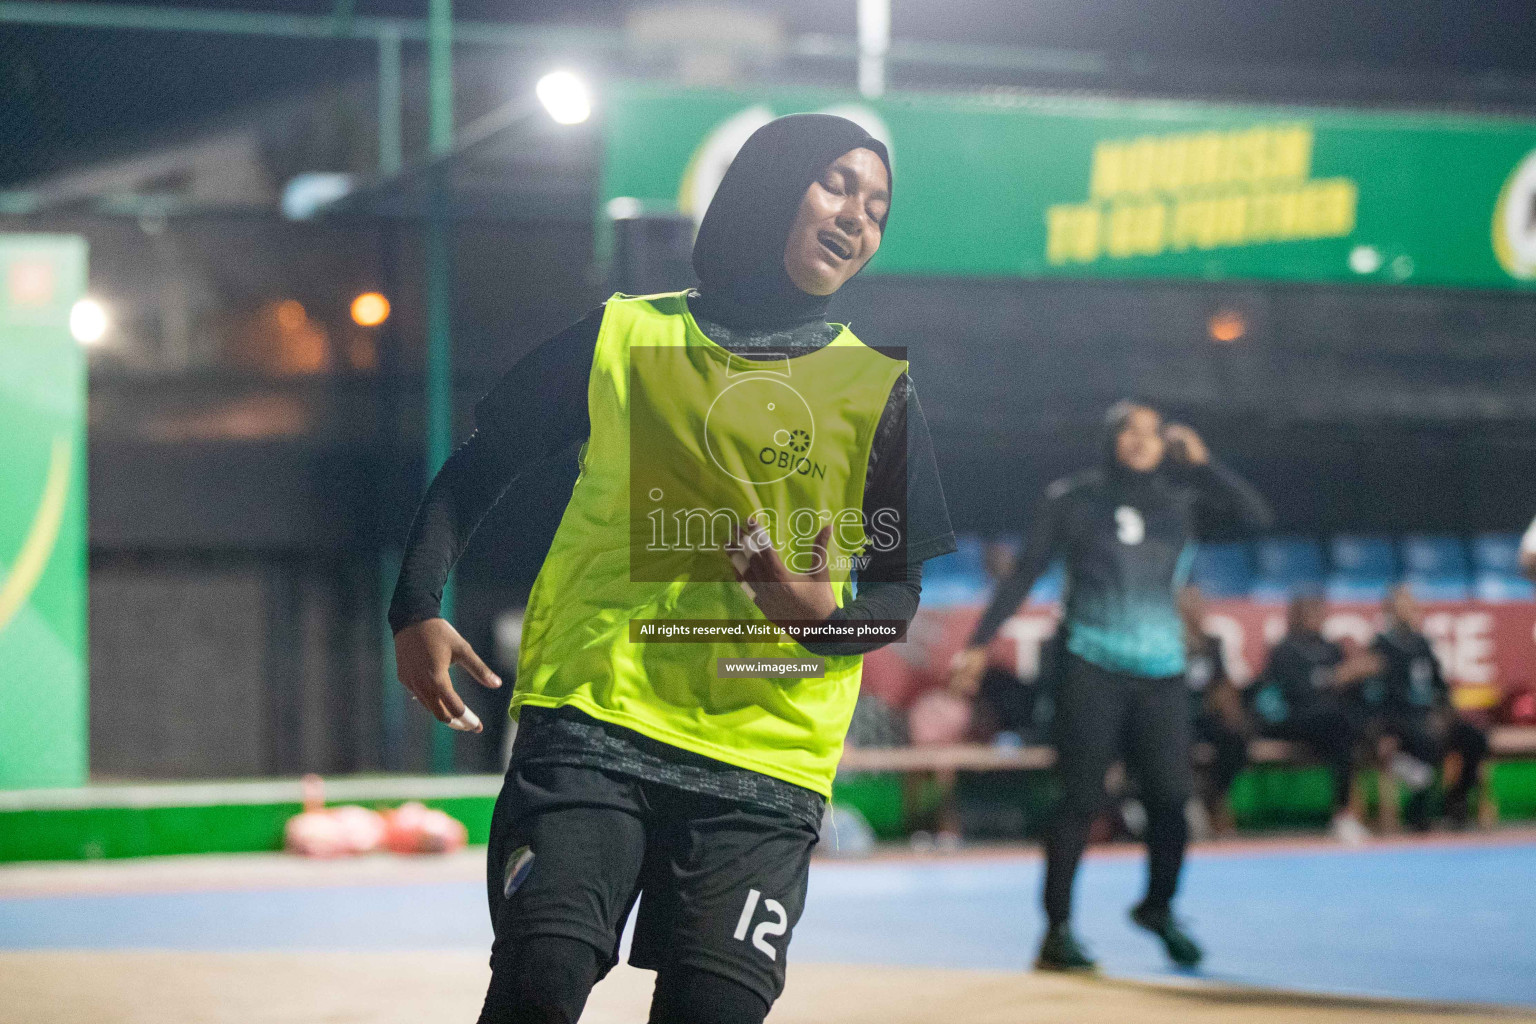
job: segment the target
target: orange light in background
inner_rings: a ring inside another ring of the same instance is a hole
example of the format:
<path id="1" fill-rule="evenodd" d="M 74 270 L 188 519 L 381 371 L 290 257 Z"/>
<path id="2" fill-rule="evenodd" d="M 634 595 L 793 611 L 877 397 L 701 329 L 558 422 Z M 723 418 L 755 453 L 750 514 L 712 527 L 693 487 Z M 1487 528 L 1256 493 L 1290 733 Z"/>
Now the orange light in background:
<path id="1" fill-rule="evenodd" d="M 272 336 L 273 348 L 269 350 L 273 368 L 282 373 L 301 374 L 321 372 L 328 368 L 331 358 L 329 338 L 324 327 L 310 318 L 302 303 L 292 298 L 268 304 L 266 310 L 276 328 Z"/>
<path id="2" fill-rule="evenodd" d="M 1208 332 L 1211 340 L 1220 343 L 1231 343 L 1240 339 L 1245 335 L 1247 328 L 1246 321 L 1240 313 L 1233 311 L 1223 311 L 1215 314 L 1209 319 Z"/>
<path id="3" fill-rule="evenodd" d="M 274 308 L 274 312 L 278 325 L 282 330 L 291 332 L 301 330 L 307 323 L 307 313 L 300 301 L 293 299 L 279 301 Z"/>
<path id="4" fill-rule="evenodd" d="M 356 324 L 365 327 L 375 327 L 385 322 L 389 315 L 391 307 L 386 297 L 379 292 L 365 292 L 357 296 L 353 301 L 350 308 L 351 317 Z"/>

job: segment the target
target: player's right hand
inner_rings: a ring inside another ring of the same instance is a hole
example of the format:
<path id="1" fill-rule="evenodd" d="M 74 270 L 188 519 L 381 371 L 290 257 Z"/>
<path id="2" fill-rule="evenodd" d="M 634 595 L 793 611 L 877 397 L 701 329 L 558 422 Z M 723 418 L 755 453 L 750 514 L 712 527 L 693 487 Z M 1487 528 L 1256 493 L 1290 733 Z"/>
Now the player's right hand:
<path id="1" fill-rule="evenodd" d="M 951 691 L 967 697 L 975 696 L 979 692 L 981 679 L 987 666 L 987 654 L 984 647 L 966 647 L 956 653 L 950 661 L 948 685 Z"/>
<path id="2" fill-rule="evenodd" d="M 478 733 L 483 729 L 482 723 L 455 692 L 449 672 L 451 666 L 457 664 L 479 683 L 489 689 L 499 688 L 503 682 L 482 660 L 452 625 L 442 618 L 431 618 L 404 627 L 394 635 L 395 651 L 398 678 L 416 700 L 440 721 L 459 731 Z"/>

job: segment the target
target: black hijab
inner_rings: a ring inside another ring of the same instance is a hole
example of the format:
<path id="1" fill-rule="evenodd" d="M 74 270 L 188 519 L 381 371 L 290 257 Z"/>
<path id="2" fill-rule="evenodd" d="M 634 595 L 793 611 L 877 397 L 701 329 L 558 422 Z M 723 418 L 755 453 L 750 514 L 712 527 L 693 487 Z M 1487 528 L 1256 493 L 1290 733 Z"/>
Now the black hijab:
<path id="1" fill-rule="evenodd" d="M 874 151 L 891 170 L 886 146 L 853 121 L 828 114 L 810 113 L 783 116 L 761 127 L 749 137 L 726 172 L 702 220 L 691 259 L 711 318 L 732 326 L 779 327 L 824 319 L 831 296 L 810 295 L 794 285 L 783 266 L 789 231 L 808 187 L 833 160 L 858 147 Z"/>

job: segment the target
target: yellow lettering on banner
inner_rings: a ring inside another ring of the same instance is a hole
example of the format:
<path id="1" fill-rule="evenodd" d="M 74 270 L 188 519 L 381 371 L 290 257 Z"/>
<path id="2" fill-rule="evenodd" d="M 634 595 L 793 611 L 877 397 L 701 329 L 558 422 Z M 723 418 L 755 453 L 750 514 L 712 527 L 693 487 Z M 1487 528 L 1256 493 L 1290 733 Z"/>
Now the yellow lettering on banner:
<path id="1" fill-rule="evenodd" d="M 1190 188 L 1213 185 L 1218 181 L 1222 159 L 1222 149 L 1221 136 L 1215 132 L 1199 133 L 1192 137 L 1189 144 L 1187 171 L 1187 183 Z"/>
<path id="2" fill-rule="evenodd" d="M 1165 204 L 1159 200 L 1136 207 L 1132 219 L 1132 241 L 1133 251 L 1142 255 L 1155 255 L 1164 251 L 1167 213 Z"/>
<path id="3" fill-rule="evenodd" d="M 1321 221 L 1319 191 L 1315 185 L 1308 185 L 1298 192 L 1297 238 L 1315 238 L 1319 236 Z"/>
<path id="4" fill-rule="evenodd" d="M 1320 194 L 1319 205 L 1320 237 L 1337 237 L 1350 234 L 1354 230 L 1358 200 L 1358 188 L 1351 179 L 1335 178 L 1321 181 L 1315 187 Z"/>
<path id="5" fill-rule="evenodd" d="M 1056 205 L 1048 208 L 1046 212 L 1047 243 L 1046 250 L 1047 263 L 1058 265 L 1068 262 L 1070 255 L 1069 239 L 1074 207 L 1066 205 Z M 1096 153 L 1095 169 L 1097 173 L 1098 162 Z"/>
<path id="6" fill-rule="evenodd" d="M 1348 193 L 1340 189 L 1336 180 L 1310 184 L 1305 190 L 1302 197 L 1303 219 L 1305 237 L 1314 238 L 1329 237 L 1346 232 L 1340 231 L 1340 226 L 1352 221 L 1353 215 Z"/>
<path id="7" fill-rule="evenodd" d="M 1232 133 L 1229 138 L 1226 173 L 1223 182 L 1250 183 L 1261 179 L 1263 174 L 1263 154 L 1268 134 L 1262 127 L 1253 130 Z"/>
<path id="8" fill-rule="evenodd" d="M 1105 250 L 1111 257 L 1126 257 L 1140 255 L 1155 255 L 1163 251 L 1165 244 L 1166 207 L 1161 201 L 1115 205 L 1111 210 Z"/>
<path id="9" fill-rule="evenodd" d="M 1239 178 L 1239 165 L 1241 161 L 1240 141 L 1232 132 L 1220 134 L 1219 160 L 1214 185 L 1226 187 Z"/>
<path id="10" fill-rule="evenodd" d="M 1249 198 L 1239 195 L 1222 198 L 1214 201 L 1214 223 L 1213 232 L 1217 245 L 1239 245 L 1243 242 Z"/>
<path id="11" fill-rule="evenodd" d="M 1304 179 L 1309 176 L 1313 141 L 1313 132 L 1305 125 L 1296 125 L 1275 130 L 1272 158 L 1272 177 L 1277 180 L 1292 179 Z"/>
<path id="12" fill-rule="evenodd" d="M 1309 123 L 1297 122 L 1096 142 L 1090 171 L 1089 202 L 1052 206 L 1047 212 L 1047 261 L 1052 264 L 1089 263 L 1103 256 L 1122 258 L 1305 239 L 1346 236 L 1354 230 L 1358 203 L 1358 186 L 1346 177 L 1310 181 L 1315 133 Z"/>
<path id="13" fill-rule="evenodd" d="M 1169 248 L 1179 253 L 1190 247 L 1194 232 L 1194 204 L 1191 200 L 1181 199 L 1175 202 L 1168 237 Z"/>
<path id="14" fill-rule="evenodd" d="M 1232 202 L 1232 197 L 1214 197 L 1194 200 L 1190 202 L 1191 211 L 1189 217 L 1192 230 L 1190 240 L 1195 247 L 1204 250 L 1238 244 L 1243 232 L 1246 214 L 1245 204 Z"/>
<path id="15" fill-rule="evenodd" d="M 1300 191 L 1290 190 L 1277 194 L 1279 237 L 1286 240 L 1300 237 L 1303 214 Z"/>
<path id="16" fill-rule="evenodd" d="M 1175 193 L 1185 188 L 1187 183 L 1190 144 L 1190 135 L 1180 135 L 1166 138 L 1158 148 L 1158 154 L 1154 170 L 1154 187 L 1159 191 Z"/>
<path id="17" fill-rule="evenodd" d="M 1158 148 L 1156 139 L 1149 136 L 1143 136 L 1132 141 L 1125 149 L 1121 192 L 1128 194 L 1142 194 L 1150 191 L 1152 187 L 1154 163 Z"/>
<path id="18" fill-rule="evenodd" d="M 1090 198 L 1105 198 L 1114 196 L 1122 190 L 1124 154 L 1124 146 L 1118 142 L 1103 141 L 1096 144 L 1093 157 L 1090 184 Z"/>
<path id="19" fill-rule="evenodd" d="M 1047 209 L 1047 259 L 1052 265 L 1076 262 L 1091 262 L 1100 255 L 1101 214 L 1097 207 L 1090 205 L 1058 205 Z"/>
<path id="20" fill-rule="evenodd" d="M 1091 262 L 1100 256 L 1103 215 L 1097 207 L 1083 207 L 1080 211 L 1076 228 L 1076 248 L 1073 256 L 1080 262 Z"/>
<path id="21" fill-rule="evenodd" d="M 1133 232 L 1132 223 L 1133 207 L 1126 205 L 1117 205 L 1111 209 L 1105 247 L 1107 254 L 1113 257 L 1127 257 L 1133 254 L 1132 236 Z"/>
<path id="22" fill-rule="evenodd" d="M 1283 193 L 1265 192 L 1253 196 L 1250 204 L 1247 238 L 1249 242 L 1271 241 L 1284 237 L 1283 225 L 1284 211 Z"/>

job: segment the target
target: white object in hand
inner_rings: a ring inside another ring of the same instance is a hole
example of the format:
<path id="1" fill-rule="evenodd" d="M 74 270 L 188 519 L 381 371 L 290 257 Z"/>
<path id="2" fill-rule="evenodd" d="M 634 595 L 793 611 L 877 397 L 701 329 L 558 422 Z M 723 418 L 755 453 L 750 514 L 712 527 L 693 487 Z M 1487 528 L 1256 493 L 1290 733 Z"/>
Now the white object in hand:
<path id="1" fill-rule="evenodd" d="M 727 550 L 729 557 L 738 574 L 746 572 L 749 562 L 748 556 L 744 552 Z M 738 580 L 739 585 L 750 600 L 755 600 L 755 590 L 744 580 Z M 751 544 L 750 536 L 746 543 Z"/>
<path id="2" fill-rule="evenodd" d="M 447 723 L 449 727 L 459 731 L 474 732 L 481 727 L 480 721 L 473 711 L 467 708 L 464 712 Z"/>

